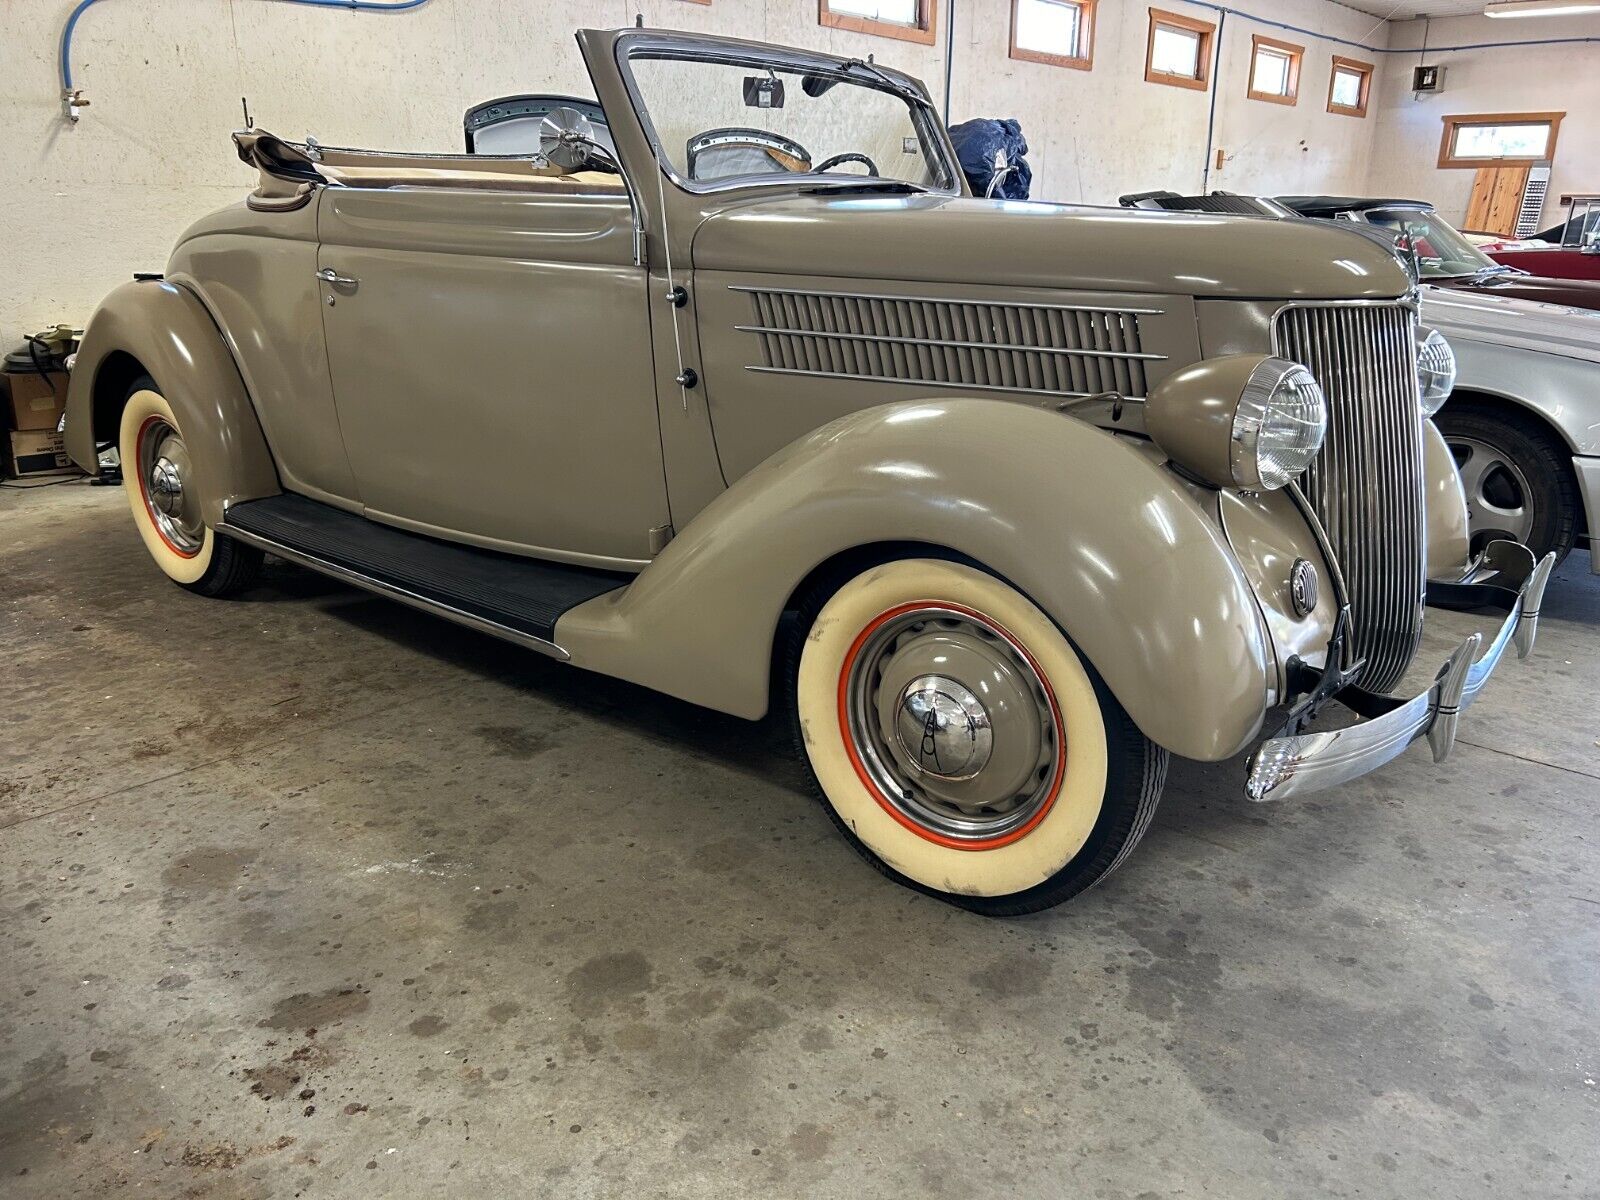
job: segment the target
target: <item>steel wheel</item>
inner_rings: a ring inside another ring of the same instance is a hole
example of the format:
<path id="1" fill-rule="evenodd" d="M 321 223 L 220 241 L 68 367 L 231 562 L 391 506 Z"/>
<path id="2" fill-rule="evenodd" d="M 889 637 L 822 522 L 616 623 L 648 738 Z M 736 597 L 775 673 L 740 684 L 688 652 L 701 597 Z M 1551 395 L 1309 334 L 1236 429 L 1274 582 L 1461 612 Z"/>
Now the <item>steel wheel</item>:
<path id="1" fill-rule="evenodd" d="M 137 433 L 136 476 L 142 498 L 151 519 L 160 535 L 173 551 L 185 557 L 192 557 L 199 552 L 204 542 L 205 528 L 191 489 L 185 486 L 192 476 L 190 457 L 177 430 L 161 415 L 151 415 L 144 420 Z"/>
<path id="2" fill-rule="evenodd" d="M 969 909 L 993 915 L 1026 913 L 1058 904 L 1097 882 L 1121 863 L 1147 827 L 1164 781 L 1167 754 L 1145 739 L 1049 616 L 1008 583 L 971 565 L 935 559 L 903 559 L 826 583 L 804 601 L 790 665 L 797 743 L 834 821 L 857 850 L 890 878 Z"/>
<path id="3" fill-rule="evenodd" d="M 1467 503 L 1472 552 L 1476 554 L 1491 540 L 1507 537 L 1527 545 L 1534 526 L 1533 490 L 1522 470 L 1504 451 L 1487 442 L 1463 436 L 1449 436 L 1446 440 L 1460 474 Z"/>
<path id="4" fill-rule="evenodd" d="M 1056 701 L 1028 655 L 1005 630 L 977 611 L 948 605 L 912 606 L 887 612 L 865 630 L 846 663 L 845 714 L 849 737 L 874 788 L 896 813 L 934 839 L 977 847 L 1003 844 L 1032 828 L 1053 797 L 1065 765 L 1064 740 Z"/>
<path id="5" fill-rule="evenodd" d="M 133 383 L 122 411 L 119 428 L 119 447 L 125 490 L 136 528 L 153 560 L 171 580 L 188 589 L 210 597 L 235 593 L 250 586 L 262 561 L 261 552 L 229 538 L 216 536 L 204 521 L 194 460 L 170 404 L 147 376 Z"/>

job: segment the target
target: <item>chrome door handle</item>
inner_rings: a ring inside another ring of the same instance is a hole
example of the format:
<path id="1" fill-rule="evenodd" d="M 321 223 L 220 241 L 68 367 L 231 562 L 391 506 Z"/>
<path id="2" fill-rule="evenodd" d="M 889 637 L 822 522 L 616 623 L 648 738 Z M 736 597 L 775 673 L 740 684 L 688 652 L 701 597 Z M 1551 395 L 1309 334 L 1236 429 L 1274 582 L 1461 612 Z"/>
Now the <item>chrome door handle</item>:
<path id="1" fill-rule="evenodd" d="M 321 269 L 315 272 L 317 278 L 326 283 L 338 286 L 354 286 L 358 283 L 357 279 L 339 275 L 335 269 L 330 267 Z"/>

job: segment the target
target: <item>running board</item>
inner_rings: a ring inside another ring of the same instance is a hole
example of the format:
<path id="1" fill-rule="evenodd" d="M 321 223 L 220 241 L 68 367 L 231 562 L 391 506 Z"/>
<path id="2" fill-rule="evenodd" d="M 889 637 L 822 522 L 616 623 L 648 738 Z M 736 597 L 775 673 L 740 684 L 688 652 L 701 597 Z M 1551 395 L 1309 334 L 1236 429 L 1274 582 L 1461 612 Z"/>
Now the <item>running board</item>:
<path id="1" fill-rule="evenodd" d="M 630 575 L 500 553 L 410 533 L 292 493 L 229 505 L 217 532 L 363 589 L 565 661 L 571 656 L 554 641 L 556 621 L 570 608 L 630 583 Z"/>

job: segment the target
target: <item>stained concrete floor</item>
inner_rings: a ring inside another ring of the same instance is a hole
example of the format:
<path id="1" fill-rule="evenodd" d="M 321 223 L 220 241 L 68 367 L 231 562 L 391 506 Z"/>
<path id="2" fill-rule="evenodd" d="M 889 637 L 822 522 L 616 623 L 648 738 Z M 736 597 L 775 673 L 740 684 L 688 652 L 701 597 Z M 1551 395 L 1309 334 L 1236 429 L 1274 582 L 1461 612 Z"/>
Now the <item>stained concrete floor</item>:
<path id="1" fill-rule="evenodd" d="M 1595 1196 L 1600 1188 L 1600 706 L 1600 584 L 1577 554 L 1552 583 L 1536 659 L 1506 664 L 1469 717 L 1456 757 L 1436 769 L 1422 750 L 1337 793 L 1261 808 L 1239 800 L 1240 764 L 1178 765 L 1152 832 L 1119 875 L 1069 906 L 1028 920 L 984 921 L 894 887 L 860 864 L 808 798 L 776 724 L 748 725 L 562 666 L 277 564 L 247 600 L 208 602 L 170 587 L 143 556 L 118 492 L 72 485 L 0 496 L 0 1189 L 8 1199 L 137 1191 L 162 1196 L 717 1196 L 974 1197 Z M 1477 622 L 1448 614 L 1429 633 L 1428 662 Z"/>

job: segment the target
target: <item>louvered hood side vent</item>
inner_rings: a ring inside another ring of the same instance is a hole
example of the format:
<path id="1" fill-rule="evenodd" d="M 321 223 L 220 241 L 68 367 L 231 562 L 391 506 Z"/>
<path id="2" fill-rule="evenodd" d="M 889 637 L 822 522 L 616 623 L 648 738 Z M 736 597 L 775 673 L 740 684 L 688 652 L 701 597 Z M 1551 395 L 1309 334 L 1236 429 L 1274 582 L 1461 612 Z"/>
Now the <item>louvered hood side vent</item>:
<path id="1" fill-rule="evenodd" d="M 1146 363 L 1165 356 L 1143 352 L 1139 318 L 1162 315 L 1158 310 L 985 302 L 763 288 L 735 288 L 751 297 L 752 323 L 735 327 L 757 338 L 760 358 L 747 369 L 760 372 L 1070 396 L 1115 392 L 1130 398 L 1146 395 Z"/>

